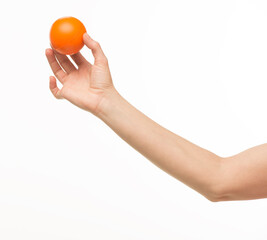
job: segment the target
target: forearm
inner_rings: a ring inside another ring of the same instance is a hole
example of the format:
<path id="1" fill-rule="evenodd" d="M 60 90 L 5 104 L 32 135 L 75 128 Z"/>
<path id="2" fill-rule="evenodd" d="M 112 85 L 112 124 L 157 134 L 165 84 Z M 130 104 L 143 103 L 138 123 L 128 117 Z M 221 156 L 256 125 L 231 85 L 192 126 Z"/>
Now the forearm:
<path id="1" fill-rule="evenodd" d="M 177 135 L 156 123 L 134 107 L 129 103 L 116 91 L 110 95 L 108 100 L 103 100 L 101 110 L 97 116 L 102 120 L 116 133 L 129 144 L 153 163 L 166 172 L 211 200 L 214 200 L 214 191 L 219 183 L 219 175 L 221 163 L 221 158 L 213 153 L 198 146 Z"/>

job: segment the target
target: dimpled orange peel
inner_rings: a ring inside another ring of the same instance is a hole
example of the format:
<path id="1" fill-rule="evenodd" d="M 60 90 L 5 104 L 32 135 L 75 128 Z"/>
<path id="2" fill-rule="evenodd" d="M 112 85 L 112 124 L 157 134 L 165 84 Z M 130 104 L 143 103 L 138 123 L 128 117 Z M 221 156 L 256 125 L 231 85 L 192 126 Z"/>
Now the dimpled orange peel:
<path id="1" fill-rule="evenodd" d="M 55 49 L 58 52 L 65 55 L 71 55 L 76 53 L 80 51 L 84 45 L 83 39 L 83 35 L 86 31 L 86 29 L 82 22 L 76 18 L 72 17 L 64 17 L 57 19 L 52 25 L 50 31 L 50 39 L 51 47 Z"/>

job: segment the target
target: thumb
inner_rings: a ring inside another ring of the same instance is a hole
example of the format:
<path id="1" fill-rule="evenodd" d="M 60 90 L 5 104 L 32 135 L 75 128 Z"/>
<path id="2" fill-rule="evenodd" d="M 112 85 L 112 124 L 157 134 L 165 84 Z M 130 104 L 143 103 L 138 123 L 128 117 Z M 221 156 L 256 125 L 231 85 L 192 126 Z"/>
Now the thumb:
<path id="1" fill-rule="evenodd" d="M 87 33 L 84 33 L 83 38 L 84 44 L 90 49 L 91 49 L 93 55 L 95 60 L 95 63 L 100 62 L 98 63 L 103 63 L 107 61 L 107 59 L 99 43 L 91 38 Z"/>

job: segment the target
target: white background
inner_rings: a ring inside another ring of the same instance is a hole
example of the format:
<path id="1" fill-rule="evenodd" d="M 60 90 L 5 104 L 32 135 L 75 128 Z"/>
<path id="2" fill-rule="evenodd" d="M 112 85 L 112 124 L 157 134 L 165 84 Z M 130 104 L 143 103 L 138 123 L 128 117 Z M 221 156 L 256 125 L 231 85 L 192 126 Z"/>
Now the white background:
<path id="1" fill-rule="evenodd" d="M 267 211 L 267 200 L 240 201 L 212 203 L 158 168 L 124 142 L 102 122 L 94 116 L 63 100 L 56 100 L 49 91 L 48 78 L 51 72 L 44 53 L 49 44 L 49 32 L 51 24 L 61 16 L 73 16 L 79 18 L 85 25 L 90 36 L 100 42 L 108 58 L 114 83 L 119 92 L 131 103 L 151 118 L 170 130 L 196 144 L 224 157 L 236 154 L 246 149 L 266 142 L 267 134 L 267 96 L 266 92 L 267 38 L 267 2 L 263 0 L 187 0 L 143 0 L 127 1 L 123 0 L 67 1 L 33 1 L 5 1 L 0 8 L 1 47 L 0 104 L 0 239 L 7 240 L 25 239 L 29 240 L 88 239 L 100 240 L 181 239 L 267 239 L 266 221 Z M 86 57 L 92 60 L 89 50 L 84 47 L 82 51 Z"/>

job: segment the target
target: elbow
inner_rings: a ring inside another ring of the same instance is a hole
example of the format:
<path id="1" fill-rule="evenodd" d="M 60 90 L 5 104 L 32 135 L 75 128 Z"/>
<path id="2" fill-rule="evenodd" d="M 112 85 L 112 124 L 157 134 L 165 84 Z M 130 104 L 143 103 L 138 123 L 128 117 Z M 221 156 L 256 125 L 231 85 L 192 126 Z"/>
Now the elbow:
<path id="1" fill-rule="evenodd" d="M 232 200 L 230 195 L 229 192 L 225 186 L 221 185 L 214 185 L 216 186 L 211 186 L 207 194 L 203 195 L 211 202 L 215 202 L 230 201 Z"/>
<path id="2" fill-rule="evenodd" d="M 223 192 L 218 189 L 213 189 L 210 193 L 205 195 L 205 198 L 211 202 L 217 202 L 228 201 L 230 200 L 228 196 L 225 192 Z"/>
<path id="3" fill-rule="evenodd" d="M 226 179 L 226 175 L 223 166 L 223 159 L 221 159 L 219 166 L 215 174 L 214 175 L 212 182 L 211 180 L 207 187 L 207 191 L 205 191 L 204 197 L 210 201 L 211 202 L 215 202 L 230 201 L 234 199 L 232 199 L 231 188 L 231 183 L 230 185 L 229 180 Z"/>

